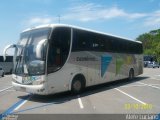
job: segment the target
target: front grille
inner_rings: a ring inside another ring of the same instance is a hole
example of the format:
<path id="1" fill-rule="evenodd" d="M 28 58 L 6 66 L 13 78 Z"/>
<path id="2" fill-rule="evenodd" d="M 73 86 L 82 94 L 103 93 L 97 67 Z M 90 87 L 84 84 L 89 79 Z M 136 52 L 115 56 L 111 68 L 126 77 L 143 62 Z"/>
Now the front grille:
<path id="1" fill-rule="evenodd" d="M 32 81 L 30 80 L 24 80 L 23 78 L 22 83 L 19 82 L 14 79 L 12 79 L 12 81 L 18 84 L 27 85 L 32 85 Z"/>
<path id="2" fill-rule="evenodd" d="M 23 79 L 22 82 L 23 83 L 21 84 L 30 85 L 34 82 L 32 80 L 28 79 Z"/>

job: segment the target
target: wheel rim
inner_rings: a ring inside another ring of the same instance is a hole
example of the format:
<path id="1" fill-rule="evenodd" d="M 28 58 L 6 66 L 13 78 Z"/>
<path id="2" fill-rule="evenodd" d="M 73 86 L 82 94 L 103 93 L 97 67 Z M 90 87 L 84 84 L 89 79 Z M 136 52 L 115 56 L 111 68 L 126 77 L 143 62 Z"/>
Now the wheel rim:
<path id="1" fill-rule="evenodd" d="M 76 91 L 80 91 L 81 90 L 81 86 L 82 86 L 80 81 L 75 81 L 73 85 L 73 87 L 75 90 Z"/>

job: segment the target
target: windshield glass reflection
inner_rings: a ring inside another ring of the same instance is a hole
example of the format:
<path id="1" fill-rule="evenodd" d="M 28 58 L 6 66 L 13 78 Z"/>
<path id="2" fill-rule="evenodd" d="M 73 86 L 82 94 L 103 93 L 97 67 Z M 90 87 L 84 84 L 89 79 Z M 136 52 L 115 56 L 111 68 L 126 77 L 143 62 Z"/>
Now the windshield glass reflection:
<path id="1" fill-rule="evenodd" d="M 20 75 L 39 75 L 44 74 L 45 70 L 45 64 L 47 45 L 47 40 L 51 30 L 50 28 L 45 28 L 41 29 L 33 30 L 26 32 L 22 33 L 20 37 L 20 41 L 17 43 L 22 47 L 18 47 L 16 51 L 15 52 L 14 63 L 15 61 L 14 68 L 14 73 Z M 40 54 L 41 55 L 37 56 L 37 45 L 39 48 L 38 54 Z M 39 44 L 40 42 L 42 44 Z M 39 47 L 38 45 L 39 45 L 41 46 Z"/>

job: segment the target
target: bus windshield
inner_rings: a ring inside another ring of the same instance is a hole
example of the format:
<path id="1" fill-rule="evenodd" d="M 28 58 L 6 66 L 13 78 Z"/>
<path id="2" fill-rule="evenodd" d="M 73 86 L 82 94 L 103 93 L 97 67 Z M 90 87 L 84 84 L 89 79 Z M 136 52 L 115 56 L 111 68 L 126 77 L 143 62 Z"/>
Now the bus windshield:
<path id="1" fill-rule="evenodd" d="M 20 39 L 17 45 L 19 46 L 15 52 L 14 61 L 14 74 L 21 75 L 41 75 L 45 73 L 45 67 L 47 44 L 47 40 L 49 36 L 51 29 L 49 28 L 45 28 L 41 29 L 38 29 L 25 32 L 24 32 L 20 35 Z"/>

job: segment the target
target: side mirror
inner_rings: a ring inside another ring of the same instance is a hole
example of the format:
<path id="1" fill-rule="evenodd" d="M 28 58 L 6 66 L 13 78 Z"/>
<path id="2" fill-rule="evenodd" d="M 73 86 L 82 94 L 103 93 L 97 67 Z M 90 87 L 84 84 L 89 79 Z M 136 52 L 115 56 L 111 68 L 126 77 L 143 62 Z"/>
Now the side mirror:
<path id="1" fill-rule="evenodd" d="M 3 52 L 3 56 L 4 62 L 6 60 L 6 56 L 7 54 L 6 53 L 9 48 L 13 48 L 17 46 L 14 44 L 10 44 L 12 45 L 8 45 L 4 48 Z"/>
<path id="2" fill-rule="evenodd" d="M 36 57 L 38 58 L 42 58 L 42 51 L 44 47 L 44 45 L 47 40 L 46 39 L 42 39 L 44 40 L 41 40 L 38 44 L 36 48 Z"/>
<path id="3" fill-rule="evenodd" d="M 3 56 L 4 62 L 6 60 L 6 56 L 7 54 L 6 53 L 9 48 L 15 48 L 17 50 L 15 50 L 17 53 L 18 49 L 19 48 L 23 47 L 21 45 L 11 44 L 12 45 L 8 45 L 4 48 L 3 52 Z"/>

